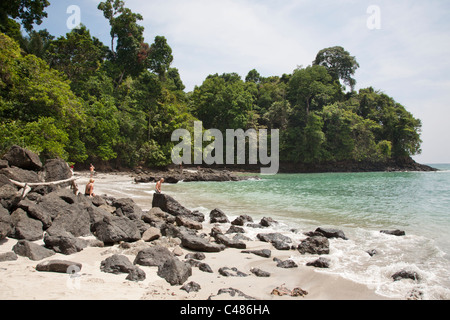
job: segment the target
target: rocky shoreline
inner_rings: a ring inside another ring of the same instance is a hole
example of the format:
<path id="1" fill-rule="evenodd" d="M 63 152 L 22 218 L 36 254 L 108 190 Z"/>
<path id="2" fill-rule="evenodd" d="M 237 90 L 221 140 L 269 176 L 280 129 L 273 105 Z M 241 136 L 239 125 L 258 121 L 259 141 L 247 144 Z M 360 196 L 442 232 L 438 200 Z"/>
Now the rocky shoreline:
<path id="1" fill-rule="evenodd" d="M 250 215 L 242 215 L 231 221 L 227 215 L 219 209 L 212 210 L 208 215 L 188 209 L 167 194 L 153 194 L 152 210 L 144 211 L 130 198 L 117 199 L 106 195 L 87 197 L 67 187 L 55 186 L 36 187 L 23 198 L 23 191 L 2 177 L 0 185 L 0 241 L 11 239 L 17 240 L 11 251 L 0 253 L 0 263 L 17 260 L 19 255 L 39 263 L 33 268 L 39 272 L 71 273 L 81 271 L 84 262 L 62 259 L 51 259 L 56 254 L 70 257 L 90 247 L 103 248 L 118 248 L 133 252 L 134 262 L 120 252 L 103 259 L 97 267 L 104 273 L 126 274 L 125 280 L 135 282 L 144 281 L 148 275 L 142 267 L 157 267 L 156 275 L 172 286 L 179 286 L 187 292 L 202 290 L 200 284 L 190 280 L 194 268 L 205 273 L 215 273 L 214 269 L 203 260 L 206 254 L 218 254 L 227 250 L 236 250 L 245 256 L 252 255 L 266 261 L 272 258 L 275 268 L 290 269 L 299 267 L 293 260 L 284 258 L 277 253 L 292 252 L 303 255 L 311 255 L 311 260 L 306 266 L 316 268 L 327 268 L 331 262 L 326 257 L 330 249 L 330 239 L 338 238 L 346 240 L 345 234 L 340 230 L 319 228 L 305 234 L 305 238 L 296 244 L 290 235 L 265 230 L 278 223 L 268 216 L 255 223 Z M 0 170 L 1 175 L 13 180 L 33 176 L 39 181 L 62 180 L 71 174 L 68 165 L 62 161 L 52 160 L 43 165 L 36 161 L 24 161 L 35 156 L 26 150 L 15 150 L 15 156 L 9 155 L 7 165 Z M 240 270 L 240 266 L 227 266 L 227 261 L 222 261 L 225 265 L 218 269 L 217 274 L 224 278 L 243 277 L 271 277 L 271 272 L 255 266 L 249 270 Z M 210 294 L 209 299 L 225 299 L 236 296 L 240 299 L 257 299 L 236 288 L 223 287 L 214 295 Z M 271 296 L 305 297 L 309 292 L 299 287 L 288 289 L 278 286 L 271 291 Z M 421 276 L 406 270 L 400 270 L 392 276 L 394 282 L 405 278 L 417 281 Z M 250 228 L 258 230 L 257 241 L 265 245 L 264 249 L 248 249 L 256 242 L 245 235 Z M 403 236 L 404 232 L 397 230 L 380 231 L 395 236 Z M 366 253 L 371 256 L 377 254 L 374 248 Z M 293 236 L 297 230 L 291 230 Z"/>

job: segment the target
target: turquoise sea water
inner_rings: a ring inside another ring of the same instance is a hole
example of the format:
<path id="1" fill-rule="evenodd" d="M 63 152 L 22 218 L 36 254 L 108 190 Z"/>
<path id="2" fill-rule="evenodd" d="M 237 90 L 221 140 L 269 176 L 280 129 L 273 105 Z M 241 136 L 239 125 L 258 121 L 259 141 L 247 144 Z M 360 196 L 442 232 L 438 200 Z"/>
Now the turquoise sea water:
<path id="1" fill-rule="evenodd" d="M 337 274 L 375 289 L 379 293 L 388 297 L 405 299 L 413 292 L 425 299 L 450 299 L 450 165 L 433 165 L 439 172 L 399 172 L 296 174 L 281 174 L 273 176 L 262 176 L 260 180 L 216 183 L 212 182 L 182 183 L 175 185 L 165 185 L 163 190 L 191 209 L 198 209 L 207 216 L 212 209 L 220 208 L 232 218 L 244 214 L 251 215 L 256 223 L 264 216 L 271 217 L 281 223 L 272 231 L 284 232 L 297 243 L 306 237 L 303 233 L 319 227 L 331 227 L 343 230 L 349 240 L 331 239 L 331 268 L 316 271 Z M 153 189 L 151 184 L 134 184 L 123 188 L 128 195 L 137 197 L 137 202 L 142 201 Z M 401 269 L 416 272 L 420 275 L 420 281 L 404 280 L 394 282 L 390 276 Z M 397 237 L 380 233 L 384 229 L 400 229 L 406 231 L 406 237 Z M 292 250 L 292 259 L 302 265 L 312 259 Z M 376 249 L 378 253 L 372 257 L 365 251 Z M 253 237 L 262 230 L 255 229 Z M 143 195 L 139 201 L 139 191 Z"/>

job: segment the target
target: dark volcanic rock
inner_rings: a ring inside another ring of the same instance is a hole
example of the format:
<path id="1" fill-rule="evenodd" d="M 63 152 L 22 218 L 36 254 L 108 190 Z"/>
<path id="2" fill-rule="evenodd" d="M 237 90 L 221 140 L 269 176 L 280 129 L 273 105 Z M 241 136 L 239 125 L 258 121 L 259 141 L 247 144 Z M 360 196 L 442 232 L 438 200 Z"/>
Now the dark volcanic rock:
<path id="1" fill-rule="evenodd" d="M 30 183 L 34 183 L 43 182 L 43 180 L 36 172 L 22 169 L 17 167 L 8 167 L 10 168 L 6 168 L 0 169 L 0 174 L 2 174 L 8 178 L 19 182 Z"/>
<path id="2" fill-rule="evenodd" d="M 224 245 L 231 248 L 244 249 L 246 249 L 246 245 L 245 243 L 238 240 L 234 240 L 230 239 L 226 236 L 222 234 L 216 234 L 215 236 L 216 242 Z"/>
<path id="3" fill-rule="evenodd" d="M 320 255 L 325 254 L 329 254 L 329 241 L 326 237 L 320 236 L 313 236 L 305 239 L 301 241 L 297 248 L 300 253 L 303 254 L 309 253 L 310 254 L 318 254 Z"/>
<path id="4" fill-rule="evenodd" d="M 62 260 L 49 260 L 40 263 L 36 266 L 36 270 L 39 271 L 46 272 L 67 273 L 75 273 L 80 271 L 82 267 L 82 264 L 80 263 L 70 261 Z"/>
<path id="5" fill-rule="evenodd" d="M 100 268 L 103 272 L 116 274 L 123 273 L 129 273 L 125 280 L 136 281 L 141 281 L 145 280 L 146 276 L 144 271 L 138 267 L 132 264 L 126 256 L 116 254 L 102 261 Z"/>
<path id="6" fill-rule="evenodd" d="M 188 234 L 184 234 L 181 238 L 182 243 L 181 244 L 184 248 L 202 252 L 219 252 L 224 250 L 225 246 L 221 244 L 210 243 L 209 241 L 205 239 L 195 235 Z"/>
<path id="7" fill-rule="evenodd" d="M 2 240 L 8 236 L 13 229 L 11 217 L 9 213 L 6 209 L 1 206 L 0 207 L 0 240 Z"/>
<path id="8" fill-rule="evenodd" d="M 70 179 L 73 175 L 68 163 L 61 159 L 49 159 L 51 160 L 47 160 L 44 166 L 43 170 L 44 174 L 44 178 L 46 182 L 58 181 L 63 180 Z M 69 184 L 65 185 L 68 186 Z"/>
<path id="9" fill-rule="evenodd" d="M 276 249 L 281 250 L 287 250 L 291 249 L 289 244 L 293 242 L 292 241 L 289 237 L 285 236 L 280 233 L 259 233 L 261 234 L 257 234 L 257 238 L 262 241 L 271 243 Z"/>
<path id="10" fill-rule="evenodd" d="M 218 270 L 219 274 L 220 274 L 226 277 L 246 277 L 249 275 L 245 273 L 240 271 L 235 267 L 231 268 L 225 267 L 223 267 Z"/>
<path id="11" fill-rule="evenodd" d="M 120 199 L 115 199 L 112 201 L 112 205 L 117 209 L 116 211 L 120 210 L 121 213 L 125 216 L 132 220 L 138 220 L 142 218 L 143 212 L 141 208 L 135 203 L 133 199 L 129 198 L 122 198 Z"/>
<path id="12" fill-rule="evenodd" d="M 63 253 L 61 254 L 68 255 L 73 254 L 81 251 L 88 246 L 88 241 L 86 240 L 73 237 L 63 236 L 49 236 L 47 233 L 44 238 L 44 242 L 46 247 L 53 250 L 58 253 Z"/>
<path id="13" fill-rule="evenodd" d="M 32 241 L 38 240 L 43 238 L 43 225 L 41 221 L 33 219 L 34 218 L 29 217 L 27 213 L 23 210 L 19 208 L 19 209 L 15 210 L 11 215 L 11 220 L 13 227 L 13 229 L 10 236 L 16 239 L 20 239 Z"/>
<path id="14" fill-rule="evenodd" d="M 260 250 L 244 250 L 240 252 L 243 253 L 251 253 L 262 257 L 269 258 L 270 258 L 271 254 L 271 251 L 267 249 L 262 249 Z"/>
<path id="15" fill-rule="evenodd" d="M 22 169 L 30 170 L 34 170 L 36 171 L 42 169 L 42 163 L 39 158 L 38 155 L 28 150 L 14 144 L 10 149 L 3 157 L 3 159 L 8 161 L 10 167 L 14 166 L 18 167 Z"/>
<path id="16" fill-rule="evenodd" d="M 117 243 L 121 241 L 129 242 L 133 242 L 141 239 L 141 235 L 140 232 L 134 223 L 129 219 L 125 217 L 105 217 L 102 221 L 95 223 L 94 228 L 94 232 L 97 238 L 102 241 L 106 244 L 112 244 Z"/>
<path id="17" fill-rule="evenodd" d="M 284 268 L 297 268 L 298 266 L 294 261 L 289 259 L 285 260 L 284 261 L 277 258 L 272 259 L 277 263 L 277 267 Z"/>
<path id="18" fill-rule="evenodd" d="M 133 263 L 145 266 L 159 266 L 164 264 L 167 259 L 175 257 L 173 253 L 166 248 L 161 246 L 153 246 L 155 247 L 150 247 L 142 250 L 138 253 Z"/>
<path id="19" fill-rule="evenodd" d="M 183 290 L 189 293 L 192 292 L 196 292 L 200 291 L 201 287 L 198 283 L 191 281 L 180 288 L 180 290 Z"/>
<path id="20" fill-rule="evenodd" d="M 39 245 L 32 242 L 30 242 L 26 240 L 21 240 L 17 242 L 17 244 L 13 247 L 13 251 L 18 255 L 23 256 L 35 261 L 38 261 L 51 256 L 55 254 L 55 252 L 51 250 L 45 248 Z"/>
<path id="21" fill-rule="evenodd" d="M 158 207 L 162 210 L 175 216 L 182 215 L 191 216 L 192 212 L 183 206 L 172 197 L 166 194 L 162 193 L 161 194 L 155 193 L 154 195 L 153 193 L 152 207 Z"/>
<path id="22" fill-rule="evenodd" d="M 270 277 L 270 273 L 262 270 L 258 268 L 252 268 L 250 271 L 258 277 Z"/>
<path id="23" fill-rule="evenodd" d="M 380 233 L 381 233 L 397 236 L 404 236 L 406 234 L 405 231 L 400 230 L 396 229 L 398 230 L 381 230 Z"/>
<path id="24" fill-rule="evenodd" d="M 228 218 L 225 213 L 221 210 L 216 208 L 217 209 L 213 209 L 210 213 L 210 223 L 228 223 L 230 222 Z"/>
<path id="25" fill-rule="evenodd" d="M 417 272 L 402 270 L 398 272 L 397 272 L 391 276 L 395 282 L 403 279 L 409 279 L 413 280 L 418 281 L 420 280 L 420 276 Z"/>
<path id="26" fill-rule="evenodd" d="M 313 266 L 319 268 L 329 268 L 331 260 L 323 257 L 320 257 L 320 258 L 314 261 L 306 263 L 306 266 Z"/>
<path id="27" fill-rule="evenodd" d="M 316 234 L 322 235 L 327 238 L 340 238 L 346 240 L 348 240 L 343 231 L 342 230 L 334 229 L 330 229 L 318 227 L 315 231 Z"/>
<path id="28" fill-rule="evenodd" d="M 162 266 L 161 264 L 158 268 L 157 274 L 164 279 L 173 286 L 174 285 L 182 285 L 192 274 L 192 270 L 191 266 L 187 263 L 181 262 L 178 258 L 174 257 L 166 260 Z"/>

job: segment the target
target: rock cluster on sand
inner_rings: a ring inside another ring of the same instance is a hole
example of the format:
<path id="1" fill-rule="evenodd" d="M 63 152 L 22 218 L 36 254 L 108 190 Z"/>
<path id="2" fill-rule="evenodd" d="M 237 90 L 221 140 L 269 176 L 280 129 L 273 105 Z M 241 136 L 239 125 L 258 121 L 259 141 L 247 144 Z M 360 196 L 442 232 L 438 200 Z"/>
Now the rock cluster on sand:
<path id="1" fill-rule="evenodd" d="M 197 268 L 203 272 L 214 273 L 227 277 L 270 277 L 270 273 L 259 268 L 243 271 L 234 266 L 226 266 L 214 271 L 204 260 L 204 253 L 220 252 L 229 248 L 239 249 L 244 254 L 250 254 L 269 259 L 273 255 L 270 249 L 248 250 L 246 242 L 250 240 L 245 234 L 249 228 L 258 230 L 257 240 L 271 244 L 273 249 L 281 252 L 293 250 L 301 254 L 326 255 L 330 250 L 330 239 L 336 238 L 347 240 L 342 230 L 319 228 L 305 234 L 306 238 L 296 244 L 289 234 L 270 231 L 265 232 L 266 228 L 275 226 L 279 223 L 268 216 L 255 223 L 249 215 L 242 215 L 231 221 L 227 214 L 218 208 L 211 211 L 208 217 L 197 211 L 191 211 L 166 194 L 153 194 L 152 210 L 144 211 L 130 198 L 117 199 L 107 196 L 86 197 L 65 186 L 50 185 L 36 186 L 24 197 L 22 191 L 11 180 L 22 182 L 44 182 L 69 179 L 71 174 L 68 164 L 59 159 L 48 161 L 44 166 L 35 154 L 15 146 L 1 161 L 0 178 L 0 240 L 7 237 L 19 240 L 11 252 L 0 255 L 0 261 L 14 261 L 18 255 L 40 262 L 36 267 L 37 271 L 54 272 L 78 271 L 83 267 L 79 261 L 68 261 L 59 259 L 49 260 L 57 253 L 69 256 L 91 246 L 106 246 L 117 245 L 134 251 L 135 257 L 134 262 L 124 255 L 114 254 L 105 258 L 98 267 L 105 273 L 127 274 L 126 280 L 143 281 L 147 275 L 139 266 L 153 266 L 158 268 L 157 275 L 172 285 L 184 285 L 192 274 L 192 268 Z M 292 259 L 282 260 L 275 256 L 273 264 L 281 268 L 297 268 L 297 264 Z M 223 294 L 253 299 L 235 289 L 227 288 L 210 298 L 214 299 Z M 328 268 L 331 260 L 322 257 L 307 264 L 319 268 Z M 163 244 L 173 242 L 192 253 L 181 258 L 182 250 L 170 250 Z M 403 278 L 420 279 L 418 274 L 401 273 L 393 277 L 396 281 Z M 183 287 L 188 292 L 201 290 L 200 285 L 191 282 Z M 208 234 L 203 229 L 204 223 L 214 225 Z M 403 235 L 396 231 L 388 234 Z M 43 245 L 35 244 L 38 239 Z"/>

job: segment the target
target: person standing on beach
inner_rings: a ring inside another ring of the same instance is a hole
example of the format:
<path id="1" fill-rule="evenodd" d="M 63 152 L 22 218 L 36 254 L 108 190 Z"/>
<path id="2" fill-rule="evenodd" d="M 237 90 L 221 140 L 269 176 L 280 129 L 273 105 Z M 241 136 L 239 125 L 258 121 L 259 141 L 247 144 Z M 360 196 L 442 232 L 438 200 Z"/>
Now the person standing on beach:
<path id="1" fill-rule="evenodd" d="M 95 168 L 92 164 L 91 162 L 90 167 L 90 178 L 93 178 L 95 170 Z"/>
<path id="2" fill-rule="evenodd" d="M 94 182 L 95 180 L 91 178 L 89 181 L 89 182 L 86 186 L 85 192 L 85 196 L 87 196 L 91 197 L 95 196 L 94 191 L 93 193 L 94 189 Z"/>
<path id="3" fill-rule="evenodd" d="M 164 178 L 162 178 L 156 183 L 155 190 L 156 188 L 156 193 L 160 194 L 162 193 L 161 188 L 163 181 L 164 183 Z"/>

